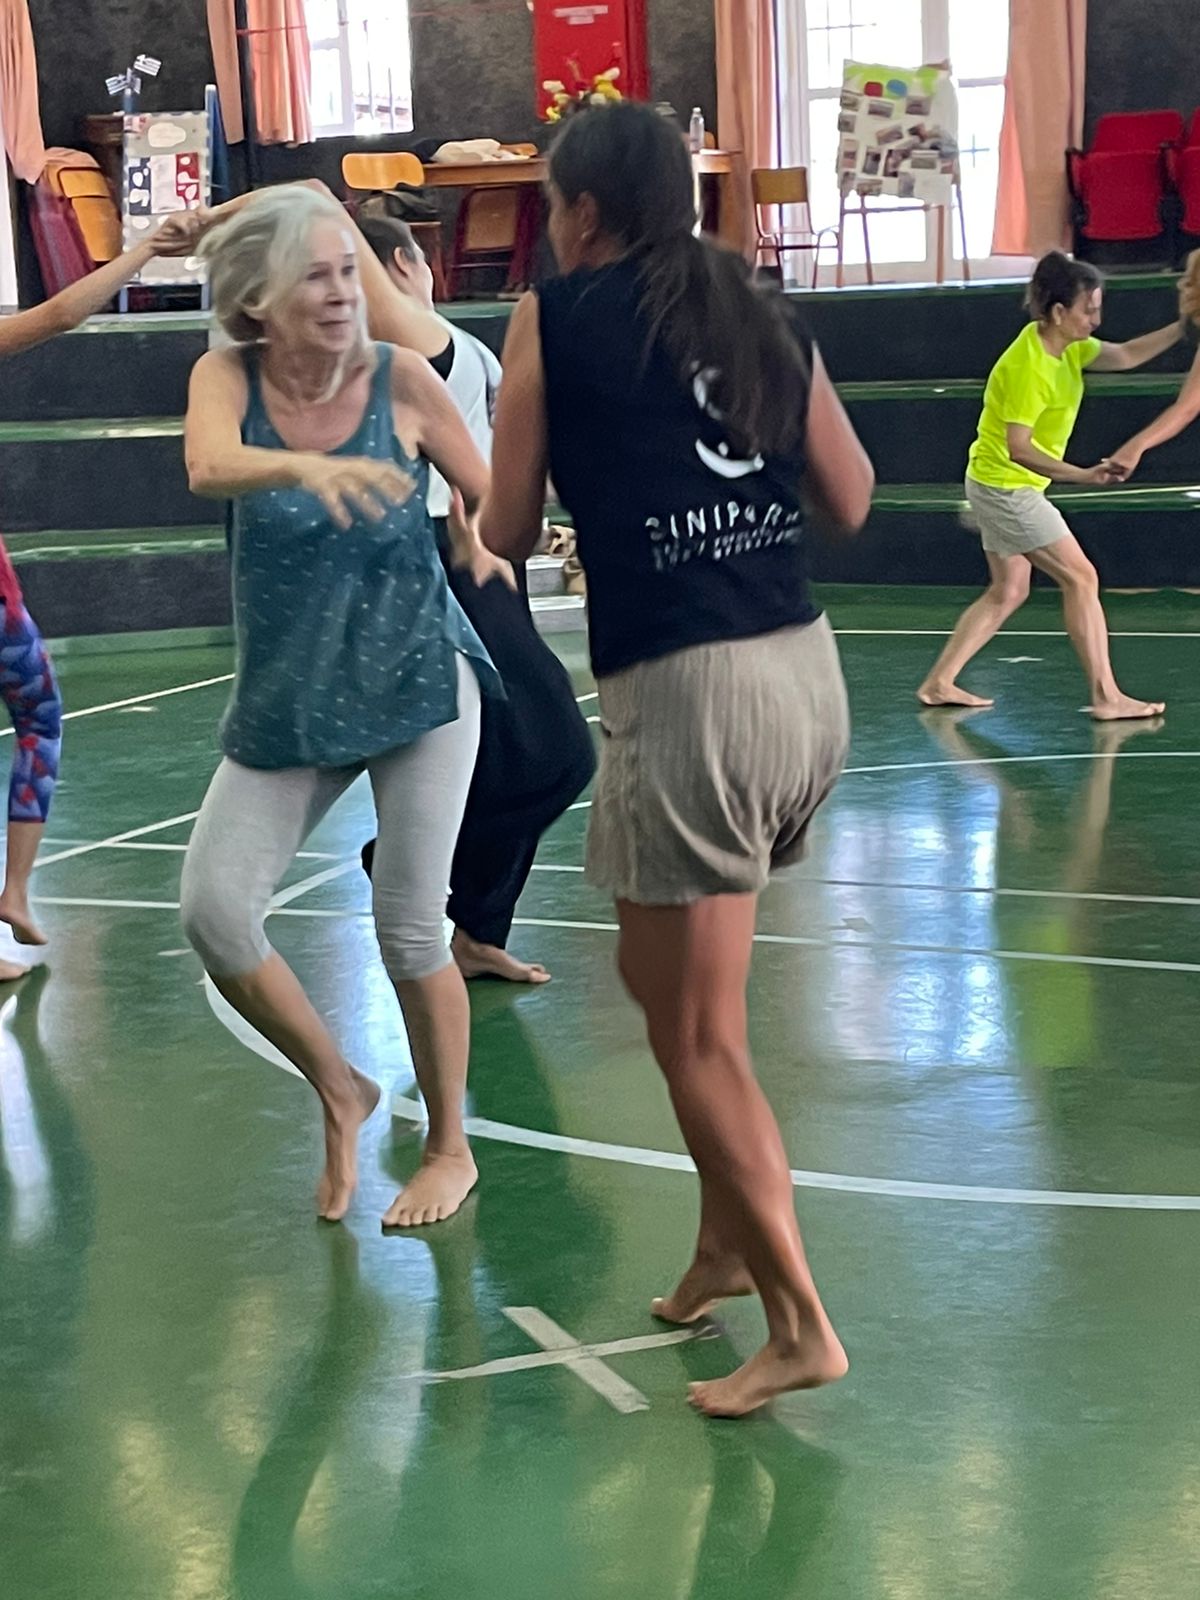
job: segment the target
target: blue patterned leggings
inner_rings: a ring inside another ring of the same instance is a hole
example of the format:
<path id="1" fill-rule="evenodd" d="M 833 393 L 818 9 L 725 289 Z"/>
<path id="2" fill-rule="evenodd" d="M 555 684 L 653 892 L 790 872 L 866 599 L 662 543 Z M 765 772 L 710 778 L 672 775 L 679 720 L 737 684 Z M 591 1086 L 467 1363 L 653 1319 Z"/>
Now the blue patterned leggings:
<path id="1" fill-rule="evenodd" d="M 53 669 L 36 624 L 23 606 L 15 610 L 0 604 L 0 691 L 14 726 L 16 742 L 9 793 L 9 821 L 45 824 L 58 774 L 61 745 L 62 703 Z"/>

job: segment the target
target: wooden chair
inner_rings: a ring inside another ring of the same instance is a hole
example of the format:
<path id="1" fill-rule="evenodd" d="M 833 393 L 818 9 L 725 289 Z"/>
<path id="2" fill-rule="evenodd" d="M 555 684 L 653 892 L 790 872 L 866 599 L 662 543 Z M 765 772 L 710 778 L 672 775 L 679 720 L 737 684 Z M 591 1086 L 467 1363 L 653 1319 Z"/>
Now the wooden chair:
<path id="1" fill-rule="evenodd" d="M 754 169 L 751 174 L 752 190 L 755 209 L 758 254 L 773 253 L 781 269 L 783 255 L 789 252 L 811 251 L 813 255 L 812 286 L 816 287 L 820 253 L 826 238 L 837 244 L 838 229 L 830 227 L 815 229 L 811 213 L 807 169 L 802 167 L 778 169 Z M 800 227 L 787 227 L 785 208 L 797 207 L 800 213 Z M 773 208 L 778 211 L 779 227 L 769 227 L 766 213 Z"/>
<path id="2" fill-rule="evenodd" d="M 503 184 L 469 188 L 463 195 L 458 214 L 454 246 L 449 273 L 450 299 L 458 298 L 464 275 L 481 270 L 508 267 L 507 287 L 512 288 L 527 284 L 531 275 L 540 214 L 538 194 L 528 185 Z"/>
<path id="3" fill-rule="evenodd" d="M 343 157 L 342 178 L 350 194 L 388 192 L 401 185 L 419 189 L 424 183 L 424 168 L 419 158 L 408 152 L 350 152 Z M 444 302 L 448 297 L 442 225 L 440 221 L 417 221 L 408 224 L 416 242 L 425 254 L 433 274 L 435 299 Z"/>

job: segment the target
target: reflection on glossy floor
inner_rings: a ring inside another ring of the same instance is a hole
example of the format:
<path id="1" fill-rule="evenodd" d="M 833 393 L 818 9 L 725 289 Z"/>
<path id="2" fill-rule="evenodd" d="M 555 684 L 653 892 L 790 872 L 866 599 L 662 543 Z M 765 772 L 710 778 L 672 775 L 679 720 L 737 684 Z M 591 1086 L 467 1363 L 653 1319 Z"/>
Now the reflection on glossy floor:
<path id="1" fill-rule="evenodd" d="M 1115 601 L 1116 643 L 1121 681 L 1171 702 L 1162 730 L 1093 732 L 1054 608 L 1031 608 L 969 677 L 1001 700 L 986 717 L 920 716 L 907 697 L 938 641 L 917 631 L 842 634 L 857 723 L 852 767 L 825 816 L 810 863 L 764 899 L 752 1001 L 754 1050 L 785 1127 L 814 1266 L 854 1362 L 847 1382 L 742 1425 L 706 1424 L 683 1404 L 687 1380 L 726 1370 L 761 1338 L 760 1312 L 738 1303 L 706 1339 L 668 1344 L 645 1308 L 685 1261 L 696 1201 L 666 1101 L 612 969 L 611 910 L 578 874 L 586 812 L 569 815 L 545 844 L 515 943 L 556 972 L 547 991 L 475 990 L 473 1093 L 483 1185 L 463 1216 L 428 1237 L 382 1238 L 376 1219 L 417 1154 L 413 1129 L 383 1117 L 367 1129 L 364 1186 L 346 1227 L 317 1226 L 310 1211 L 320 1138 L 308 1089 L 249 1051 L 214 1015 L 174 916 L 181 847 L 212 763 L 220 683 L 79 719 L 69 729 L 67 773 L 38 890 L 54 938 L 47 968 L 2 1002 L 0 1031 L 0 1592 L 19 1600 L 862 1600 L 1193 1600 L 1200 1591 L 1200 1273 L 1200 1032 L 1199 639 L 1192 600 Z M 368 833 L 369 798 L 356 789 L 311 841 L 273 931 L 365 1068 L 411 1094 L 405 1045 L 373 946 L 358 873 L 328 874 Z M 215 677 L 228 668 L 221 650 L 64 660 L 68 704 L 77 710 Z M 956 597 L 924 599 L 920 616 L 880 591 L 834 603 L 841 630 L 946 627 Z M 546 1352 L 559 1330 L 601 1352 Z"/>

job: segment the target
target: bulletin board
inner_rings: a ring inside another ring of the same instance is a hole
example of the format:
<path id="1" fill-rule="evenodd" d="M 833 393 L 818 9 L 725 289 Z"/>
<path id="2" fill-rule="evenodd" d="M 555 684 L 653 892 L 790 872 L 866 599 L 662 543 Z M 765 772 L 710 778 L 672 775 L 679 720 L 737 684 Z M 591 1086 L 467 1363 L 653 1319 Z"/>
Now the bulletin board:
<path id="1" fill-rule="evenodd" d="M 838 157 L 839 188 L 843 196 L 854 193 L 866 198 L 888 195 L 936 206 L 948 206 L 959 180 L 957 128 L 957 99 L 949 70 L 936 66 L 907 69 L 847 61 L 838 111 L 839 144 Z"/>
<path id="2" fill-rule="evenodd" d="M 135 113 L 125 117 L 124 146 L 123 227 L 126 249 L 141 243 L 173 214 L 209 205 L 211 190 L 211 121 L 208 111 L 177 113 Z M 132 282 L 142 285 L 183 285 L 204 283 L 204 265 L 196 258 L 153 258 Z"/>

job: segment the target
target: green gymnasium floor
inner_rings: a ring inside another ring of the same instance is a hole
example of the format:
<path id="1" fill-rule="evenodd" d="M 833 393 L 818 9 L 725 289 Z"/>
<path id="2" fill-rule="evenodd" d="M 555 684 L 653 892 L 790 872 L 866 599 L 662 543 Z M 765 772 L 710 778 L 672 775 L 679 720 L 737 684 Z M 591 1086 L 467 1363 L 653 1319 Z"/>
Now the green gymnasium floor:
<path id="1" fill-rule="evenodd" d="M 214 1013 L 174 915 L 181 851 L 209 775 L 229 653 L 218 647 L 61 658 L 71 721 L 64 780 L 36 888 L 53 940 L 46 968 L 10 992 L 0 1011 L 0 1580 L 5 1600 L 987 1600 L 1194 1600 L 1200 1590 L 1200 1273 L 1200 842 L 1200 602 L 1170 594 L 1112 599 L 1118 669 L 1130 690 L 1171 702 L 1161 730 L 1094 732 L 1053 600 L 1039 595 L 969 677 L 1002 697 L 989 715 L 921 717 L 908 696 L 955 612 L 955 593 L 876 591 L 831 596 L 857 717 L 852 760 L 801 875 L 764 898 L 752 996 L 752 1043 L 784 1127 L 814 1266 L 853 1362 L 846 1382 L 740 1424 L 702 1422 L 683 1403 L 687 1380 L 725 1371 L 761 1340 L 760 1311 L 742 1302 L 694 1341 L 664 1333 L 645 1309 L 686 1262 L 696 1201 L 664 1094 L 613 971 L 612 909 L 579 876 L 586 811 L 571 812 L 546 840 L 514 944 L 551 964 L 557 981 L 539 993 L 476 988 L 472 1091 L 482 1188 L 459 1219 L 420 1237 L 382 1237 L 377 1219 L 416 1158 L 405 1041 L 374 949 L 355 855 L 370 826 L 369 798 L 357 788 L 318 832 L 290 875 L 272 930 L 361 1066 L 388 1081 L 402 1115 L 368 1125 L 360 1195 L 345 1227 L 318 1225 L 311 1212 L 320 1136 L 310 1091 L 251 1051 Z"/>

